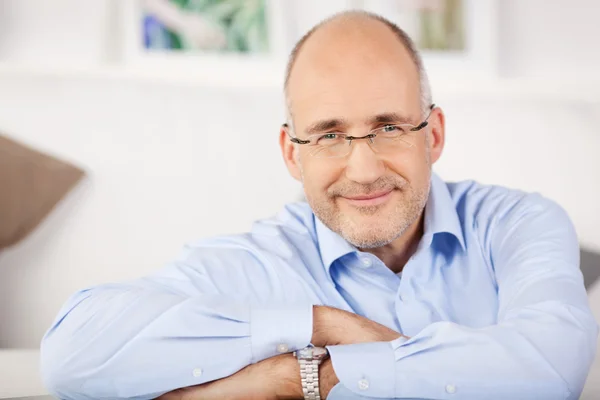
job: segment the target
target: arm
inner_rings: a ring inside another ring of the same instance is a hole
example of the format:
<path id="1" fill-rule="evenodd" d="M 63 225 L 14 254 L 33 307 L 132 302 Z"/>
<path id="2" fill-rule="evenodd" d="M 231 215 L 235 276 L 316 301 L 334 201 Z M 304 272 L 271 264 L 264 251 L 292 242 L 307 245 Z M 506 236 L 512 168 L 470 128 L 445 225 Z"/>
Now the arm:
<path id="1" fill-rule="evenodd" d="M 259 399 L 263 400 L 286 399 L 303 399 L 303 395 L 300 380 L 300 370 L 298 362 L 292 354 L 285 354 L 270 358 L 249 366 L 231 376 L 219 380 L 196 386 L 179 389 L 161 396 L 158 400 L 238 400 Z M 324 306 L 313 306 L 313 334 L 310 342 L 318 346 L 373 342 L 387 342 L 403 336 L 384 326 L 352 313 Z M 330 359 L 326 359 L 319 368 L 319 386 L 322 399 L 326 399 L 329 393 L 339 382 Z"/>
<path id="2" fill-rule="evenodd" d="M 252 400 L 303 399 L 300 381 L 300 369 L 296 358 L 291 354 L 285 354 L 270 358 L 249 366 L 229 377 L 201 385 L 176 390 L 161 396 L 156 400 Z M 336 377 L 330 360 L 325 360 L 320 367 L 320 380 L 321 398 L 325 399 L 331 389 L 339 382 Z"/>
<path id="3" fill-rule="evenodd" d="M 304 347 L 310 342 L 312 331 L 312 302 L 316 300 L 282 268 L 261 264 L 248 252 L 234 248 L 218 249 L 209 247 L 200 249 L 196 258 L 189 256 L 184 260 L 160 271 L 157 275 L 127 283 L 104 285 L 79 292 L 68 301 L 43 339 L 41 349 L 41 365 L 44 382 L 53 395 L 63 399 L 97 399 L 116 398 L 149 399 L 178 388 L 205 383 L 231 375 L 248 365 L 279 354 L 277 345 L 285 342 L 291 351 Z"/>
<path id="4" fill-rule="evenodd" d="M 527 197 L 505 214 L 499 217 L 493 231 L 487 232 L 482 244 L 491 255 L 498 283 L 499 311 L 497 324 L 479 329 L 468 328 L 449 322 L 435 322 L 407 341 L 395 340 L 385 345 L 378 343 L 351 345 L 329 346 L 333 366 L 341 383 L 330 392 L 330 399 L 348 399 L 366 396 L 381 398 L 432 398 L 443 399 L 455 397 L 463 399 L 578 399 L 595 352 L 597 327 L 589 309 L 579 267 L 577 239 L 573 227 L 563 210 L 549 201 Z M 362 380 L 368 381 L 368 388 L 358 383 Z"/>

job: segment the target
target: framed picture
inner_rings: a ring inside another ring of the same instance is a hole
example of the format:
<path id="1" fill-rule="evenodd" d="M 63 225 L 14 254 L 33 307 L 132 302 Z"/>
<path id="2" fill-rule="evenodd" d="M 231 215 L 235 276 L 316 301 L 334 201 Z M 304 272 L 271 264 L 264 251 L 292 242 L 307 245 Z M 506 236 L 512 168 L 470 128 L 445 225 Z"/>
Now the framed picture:
<path id="1" fill-rule="evenodd" d="M 498 0 L 328 0 L 327 2 L 318 0 L 288 1 L 293 10 L 295 31 L 293 41 L 297 40 L 313 26 L 324 19 L 344 10 L 353 9 L 361 9 L 373 12 L 390 20 L 406 31 L 415 42 L 421 53 L 429 76 L 433 84 L 440 81 L 445 83 L 462 79 L 485 79 L 495 76 L 498 70 L 497 66 L 498 36 L 497 32 Z"/>
<path id="2" fill-rule="evenodd" d="M 421 52 L 429 77 L 433 82 L 458 78 L 481 79 L 490 78 L 497 74 L 498 29 L 497 22 L 498 13 L 496 0 L 354 0 L 361 8 L 381 15 L 394 22 L 409 34 Z"/>
<path id="3" fill-rule="evenodd" d="M 286 23 L 284 2 L 277 0 L 121 0 L 115 3 L 119 13 L 120 62 L 143 73 L 178 74 L 191 74 L 195 77 L 217 83 L 236 85 L 245 84 L 272 84 L 274 74 L 280 74 L 282 81 L 286 53 L 289 48 L 291 33 Z"/>

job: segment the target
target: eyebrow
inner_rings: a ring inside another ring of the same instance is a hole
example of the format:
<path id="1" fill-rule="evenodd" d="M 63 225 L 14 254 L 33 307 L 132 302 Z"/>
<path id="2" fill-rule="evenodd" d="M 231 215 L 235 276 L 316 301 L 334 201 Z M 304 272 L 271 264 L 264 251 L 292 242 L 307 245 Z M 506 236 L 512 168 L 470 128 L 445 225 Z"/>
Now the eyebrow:
<path id="1" fill-rule="evenodd" d="M 319 133 L 330 130 L 334 128 L 339 128 L 348 125 L 348 121 L 342 118 L 335 118 L 333 119 L 329 119 L 318 121 L 308 126 L 305 132 L 309 135 Z"/>
<path id="2" fill-rule="evenodd" d="M 332 118 L 318 121 L 310 125 L 306 128 L 305 133 L 309 135 L 320 133 L 331 130 L 335 128 L 339 129 L 348 126 L 349 124 L 348 120 L 341 118 Z M 378 114 L 372 117 L 369 117 L 366 121 L 368 125 L 387 124 L 411 124 L 413 123 L 412 119 L 407 116 L 394 112 L 385 112 L 387 113 Z"/>
<path id="3" fill-rule="evenodd" d="M 407 116 L 398 113 L 392 112 L 382 113 L 370 118 L 367 120 L 370 125 L 380 124 L 384 123 L 393 124 L 412 124 L 412 119 Z"/>

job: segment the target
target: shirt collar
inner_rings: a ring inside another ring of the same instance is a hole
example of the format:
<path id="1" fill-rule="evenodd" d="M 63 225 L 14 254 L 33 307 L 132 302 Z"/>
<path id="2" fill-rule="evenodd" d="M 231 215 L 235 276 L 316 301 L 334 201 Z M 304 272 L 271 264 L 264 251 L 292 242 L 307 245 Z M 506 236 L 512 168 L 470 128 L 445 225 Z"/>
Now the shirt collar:
<path id="1" fill-rule="evenodd" d="M 435 234 L 442 233 L 447 233 L 455 237 L 461 246 L 462 250 L 466 249 L 464 241 L 462 226 L 453 200 L 447 185 L 438 175 L 432 173 L 430 194 L 425 208 L 424 225 L 424 231 L 423 238 L 428 240 L 427 245 L 430 245 Z"/>
<path id="2" fill-rule="evenodd" d="M 464 239 L 460 222 L 455 206 L 447 186 L 436 174 L 432 174 L 430 194 L 425 208 L 423 240 L 427 241 L 428 247 L 433 240 L 435 234 L 440 233 L 448 233 L 455 237 L 464 251 L 465 249 Z M 315 216 L 315 221 L 317 238 L 322 260 L 325 267 L 328 272 L 333 262 L 342 257 L 358 250 L 339 235 L 331 230 L 326 226 Z"/>
<path id="3" fill-rule="evenodd" d="M 352 245 L 336 233 L 331 230 L 325 225 L 315 215 L 315 221 L 318 244 L 323 264 L 325 267 L 327 272 L 329 273 L 330 267 L 334 261 L 346 255 L 357 251 L 357 248 Z"/>

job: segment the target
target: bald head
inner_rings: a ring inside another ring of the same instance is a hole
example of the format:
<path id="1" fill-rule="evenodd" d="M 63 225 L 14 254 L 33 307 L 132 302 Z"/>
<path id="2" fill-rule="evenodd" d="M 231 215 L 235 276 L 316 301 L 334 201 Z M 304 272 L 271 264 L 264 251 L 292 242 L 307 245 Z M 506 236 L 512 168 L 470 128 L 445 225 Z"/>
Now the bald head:
<path id="1" fill-rule="evenodd" d="M 408 74 L 407 79 L 412 75 L 418 81 L 421 108 L 424 113 L 432 103 L 429 81 L 420 56 L 413 42 L 405 32 L 392 22 L 378 15 L 362 11 L 348 11 L 333 16 L 312 28 L 296 45 L 290 55 L 285 73 L 285 91 L 288 110 L 291 114 L 292 101 L 290 94 L 297 80 L 305 81 L 305 74 L 306 70 L 314 69 L 327 70 L 335 74 L 335 68 L 340 68 L 340 64 L 347 63 L 372 65 L 371 72 L 375 73 L 379 63 L 395 58 L 409 60 L 414 74 Z M 399 60 L 398 68 L 402 68 L 401 64 L 407 65 Z M 356 76 L 357 80 L 362 76 Z"/>

